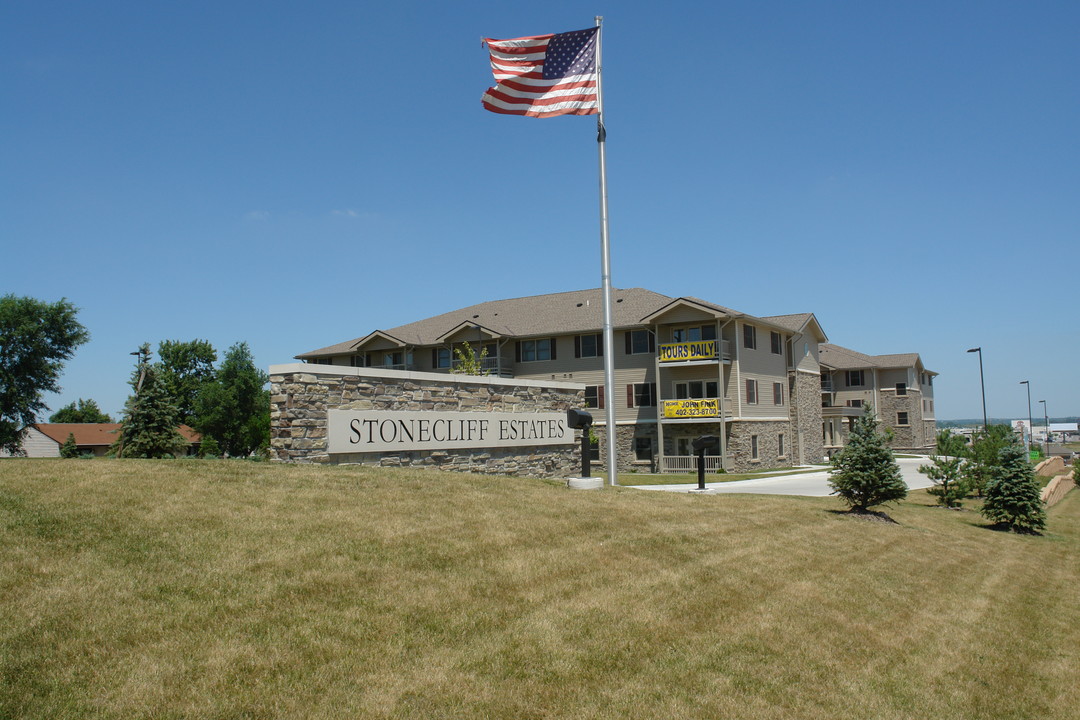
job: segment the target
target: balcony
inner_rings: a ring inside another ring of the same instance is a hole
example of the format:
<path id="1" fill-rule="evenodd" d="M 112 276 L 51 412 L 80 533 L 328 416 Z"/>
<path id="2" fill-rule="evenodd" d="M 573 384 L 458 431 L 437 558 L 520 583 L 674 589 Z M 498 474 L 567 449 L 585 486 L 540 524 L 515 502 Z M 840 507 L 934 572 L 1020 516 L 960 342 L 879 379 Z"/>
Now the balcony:
<path id="1" fill-rule="evenodd" d="M 854 418 L 861 417 L 864 412 L 864 407 L 837 406 L 822 406 L 822 418 Z"/>
<path id="2" fill-rule="evenodd" d="M 663 364 L 676 363 L 688 363 L 704 361 L 730 360 L 730 353 L 729 342 L 725 340 L 705 340 L 697 341 L 659 344 L 658 348 L 659 362 Z"/>
<path id="3" fill-rule="evenodd" d="M 821 393 L 830 393 L 834 392 L 832 378 L 823 376 L 821 378 Z"/>
<path id="4" fill-rule="evenodd" d="M 486 357 L 478 359 L 482 375 L 509 378 L 515 377 L 512 364 L 504 358 L 494 357 Z M 463 364 L 461 360 L 455 358 L 452 362 L 452 370 L 457 372 Z M 499 360 L 503 360 L 502 364 Z"/>

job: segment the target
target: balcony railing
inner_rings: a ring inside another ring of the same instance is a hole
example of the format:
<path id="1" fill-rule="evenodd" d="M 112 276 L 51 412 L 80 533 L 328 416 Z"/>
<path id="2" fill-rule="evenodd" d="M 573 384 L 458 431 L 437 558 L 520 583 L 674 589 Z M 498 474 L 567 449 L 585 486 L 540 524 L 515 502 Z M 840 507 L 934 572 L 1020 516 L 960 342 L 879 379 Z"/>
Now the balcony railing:
<path id="1" fill-rule="evenodd" d="M 823 376 L 821 379 L 821 393 L 833 393 L 833 385 L 832 378 L 828 378 Z"/>
<path id="2" fill-rule="evenodd" d="M 718 358 L 730 359 L 729 343 L 725 340 L 705 340 L 699 341 L 668 343 L 660 344 L 658 348 L 659 362 L 663 363 L 717 360 Z"/>
<path id="3" fill-rule="evenodd" d="M 513 366 L 503 359 L 505 364 L 500 366 L 500 357 L 486 357 L 478 359 L 483 375 L 510 378 L 514 377 Z M 452 366 L 454 370 L 459 369 L 463 364 L 460 359 L 455 358 L 452 362 Z"/>
<path id="4" fill-rule="evenodd" d="M 688 456 L 663 456 L 660 471 L 665 474 L 680 473 L 696 473 L 698 469 L 698 458 L 695 454 Z M 705 455 L 705 473 L 718 473 L 722 470 L 721 456 Z"/>

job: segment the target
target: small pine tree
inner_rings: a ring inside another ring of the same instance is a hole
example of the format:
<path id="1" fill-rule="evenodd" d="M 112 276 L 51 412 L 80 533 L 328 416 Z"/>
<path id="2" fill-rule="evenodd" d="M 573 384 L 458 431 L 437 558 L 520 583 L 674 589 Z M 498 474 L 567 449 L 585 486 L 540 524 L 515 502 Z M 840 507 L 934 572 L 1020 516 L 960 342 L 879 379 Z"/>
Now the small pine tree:
<path id="1" fill-rule="evenodd" d="M 79 452 L 73 433 L 69 433 L 69 434 L 65 441 L 60 448 L 60 458 L 75 458 L 79 456 Z"/>
<path id="2" fill-rule="evenodd" d="M 963 462 L 962 458 L 966 450 L 965 442 L 961 436 L 952 434 L 947 430 L 943 430 L 936 435 L 936 453 L 931 456 L 931 464 L 919 466 L 918 471 L 928 476 L 936 484 L 928 489 L 928 493 L 938 498 L 938 504 L 947 507 L 959 507 L 961 502 L 967 491 L 964 479 Z"/>
<path id="3" fill-rule="evenodd" d="M 200 444 L 199 451 L 199 457 L 206 458 L 218 458 L 222 457 L 222 451 L 217 441 L 212 436 L 204 436 Z"/>
<path id="4" fill-rule="evenodd" d="M 131 384 L 135 392 L 126 402 L 119 438 L 113 446 L 120 456 L 130 458 L 166 458 L 183 454 L 186 442 L 177 430 L 179 424 L 178 411 L 160 378 L 157 368 L 149 363 L 149 345 L 143 345 L 140 356 L 141 360 L 132 377 Z"/>
<path id="5" fill-rule="evenodd" d="M 919 466 L 918 471 L 928 476 L 936 484 L 926 491 L 937 498 L 939 504 L 945 507 L 959 507 L 967 492 L 962 477 L 962 458 L 956 457 L 933 455 L 931 459 L 931 464 Z"/>
<path id="6" fill-rule="evenodd" d="M 872 408 L 868 406 L 863 415 L 857 419 L 849 436 L 847 445 L 833 457 L 829 482 L 834 494 L 839 495 L 849 506 L 851 512 L 866 512 L 870 507 L 884 503 L 903 499 L 907 494 L 907 487 L 903 480 L 898 466 L 889 447 L 886 435 L 878 430 L 878 422 Z"/>
<path id="7" fill-rule="evenodd" d="M 1035 479 L 1034 471 L 1021 445 L 1014 439 L 999 451 L 999 460 L 994 469 L 992 478 L 986 487 L 985 500 L 981 511 L 984 517 L 998 525 L 1018 533 L 1038 534 L 1046 525 L 1045 507 L 1040 495 L 1040 489 Z"/>

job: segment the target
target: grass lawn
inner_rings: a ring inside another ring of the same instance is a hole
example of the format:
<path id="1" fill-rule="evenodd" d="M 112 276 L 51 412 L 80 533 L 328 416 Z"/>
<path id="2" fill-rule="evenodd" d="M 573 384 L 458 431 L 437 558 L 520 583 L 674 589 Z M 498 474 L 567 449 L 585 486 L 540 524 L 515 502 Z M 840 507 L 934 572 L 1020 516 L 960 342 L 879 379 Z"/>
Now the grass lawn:
<path id="1" fill-rule="evenodd" d="M 430 472 L 215 461 L 0 460 L 0 718 L 912 718 L 1078 718 L 1080 704 L 1080 491 L 1050 509 L 1047 535 L 1028 537 L 987 530 L 977 513 L 935 509 L 922 491 L 888 510 L 897 525 L 846 516 L 835 498 L 649 493 L 619 488 L 575 492 L 553 482 Z"/>

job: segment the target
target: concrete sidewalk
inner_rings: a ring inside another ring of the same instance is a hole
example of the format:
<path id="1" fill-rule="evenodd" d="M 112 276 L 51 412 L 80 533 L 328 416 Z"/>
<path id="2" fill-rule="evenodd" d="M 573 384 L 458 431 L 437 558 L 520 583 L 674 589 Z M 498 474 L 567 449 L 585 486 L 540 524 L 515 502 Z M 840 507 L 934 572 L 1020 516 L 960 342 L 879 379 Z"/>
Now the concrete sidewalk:
<path id="1" fill-rule="evenodd" d="M 706 482 L 706 494 L 730 493 L 773 494 L 818 497 L 831 495 L 832 491 L 828 484 L 829 471 L 823 468 L 822 471 L 795 475 L 787 474 L 767 475 L 759 478 L 730 482 Z M 917 471 L 918 466 L 930 462 L 928 457 L 896 459 L 903 478 L 909 489 L 918 489 L 933 486 L 932 481 L 925 475 Z M 672 492 L 684 492 L 697 491 L 697 482 L 674 485 L 629 485 L 635 489 Z M 707 475 L 706 480 L 716 475 Z"/>

